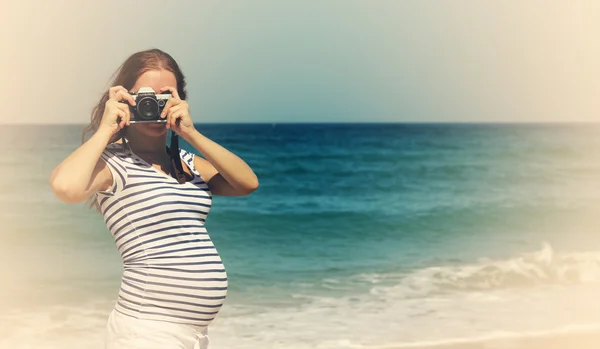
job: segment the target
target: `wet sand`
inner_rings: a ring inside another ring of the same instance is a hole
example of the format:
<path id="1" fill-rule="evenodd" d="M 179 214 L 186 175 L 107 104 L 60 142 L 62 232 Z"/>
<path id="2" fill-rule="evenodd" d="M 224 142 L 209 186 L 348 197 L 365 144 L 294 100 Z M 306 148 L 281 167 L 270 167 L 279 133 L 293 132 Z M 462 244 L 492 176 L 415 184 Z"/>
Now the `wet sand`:
<path id="1" fill-rule="evenodd" d="M 589 331 L 587 332 L 567 333 L 520 337 L 521 338 L 500 338 L 476 340 L 471 341 L 467 340 L 463 341 L 458 340 L 450 343 L 427 343 L 411 345 L 390 346 L 380 349 L 600 349 L 600 331 Z"/>

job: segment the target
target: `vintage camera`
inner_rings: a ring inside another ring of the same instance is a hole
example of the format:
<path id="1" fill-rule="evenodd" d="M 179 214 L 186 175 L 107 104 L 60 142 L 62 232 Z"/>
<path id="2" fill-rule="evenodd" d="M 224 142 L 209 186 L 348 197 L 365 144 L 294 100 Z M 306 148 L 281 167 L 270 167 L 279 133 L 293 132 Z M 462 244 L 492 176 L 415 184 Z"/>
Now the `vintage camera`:
<path id="1" fill-rule="evenodd" d="M 137 104 L 133 107 L 126 101 L 122 102 L 129 104 L 131 117 L 130 118 L 130 123 L 165 123 L 166 119 L 159 118 L 168 100 L 172 97 L 170 92 L 160 94 L 156 94 L 151 87 L 141 87 L 137 93 L 130 93 Z"/>

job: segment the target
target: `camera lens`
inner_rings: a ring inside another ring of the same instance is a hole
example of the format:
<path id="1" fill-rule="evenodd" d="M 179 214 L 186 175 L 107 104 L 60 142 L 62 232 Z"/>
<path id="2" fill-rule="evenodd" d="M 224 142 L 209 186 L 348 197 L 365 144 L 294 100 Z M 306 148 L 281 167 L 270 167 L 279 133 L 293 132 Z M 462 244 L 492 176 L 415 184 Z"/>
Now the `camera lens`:
<path id="1" fill-rule="evenodd" d="M 139 114 L 141 118 L 146 119 L 151 119 L 155 118 L 159 111 L 159 107 L 156 100 L 152 98 L 146 98 L 141 99 L 137 105 L 138 114 Z"/>

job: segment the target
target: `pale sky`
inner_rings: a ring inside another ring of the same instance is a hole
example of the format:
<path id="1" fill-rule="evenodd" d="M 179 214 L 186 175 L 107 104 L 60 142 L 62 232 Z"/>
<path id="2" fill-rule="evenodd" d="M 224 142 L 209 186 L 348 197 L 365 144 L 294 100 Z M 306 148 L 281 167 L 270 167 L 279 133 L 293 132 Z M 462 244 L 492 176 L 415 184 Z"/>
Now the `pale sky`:
<path id="1" fill-rule="evenodd" d="M 72 1 L 19 0 L 3 4 L 0 20 L 3 79 L 0 89 L 0 123 L 88 123 L 93 106 L 107 87 L 112 73 L 131 53 L 153 47 L 163 49 L 177 60 L 187 78 L 190 108 L 194 122 L 349 122 L 392 121 L 429 122 L 600 121 L 600 1 L 482 0 L 361 0 L 283 1 L 279 0 L 227 1 L 173 1 L 139 0 Z"/>

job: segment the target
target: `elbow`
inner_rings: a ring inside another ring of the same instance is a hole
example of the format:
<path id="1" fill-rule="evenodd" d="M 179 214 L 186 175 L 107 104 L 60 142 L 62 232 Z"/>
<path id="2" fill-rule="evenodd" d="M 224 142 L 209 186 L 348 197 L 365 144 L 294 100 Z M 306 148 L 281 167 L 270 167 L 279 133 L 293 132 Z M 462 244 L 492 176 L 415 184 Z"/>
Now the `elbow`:
<path id="1" fill-rule="evenodd" d="M 49 182 L 51 188 L 55 196 L 61 201 L 66 203 L 75 204 L 79 203 L 83 201 L 82 195 L 78 195 L 78 194 L 74 192 L 70 186 L 60 182 L 53 178 L 51 178 Z"/>
<path id="2" fill-rule="evenodd" d="M 252 182 L 248 187 L 248 189 L 250 193 L 253 192 L 258 189 L 259 185 L 259 184 L 258 180 L 256 180 Z"/>
<path id="3" fill-rule="evenodd" d="M 258 189 L 259 185 L 259 183 L 258 178 L 255 177 L 253 181 L 248 185 L 248 189 L 250 193 L 253 192 Z"/>
<path id="4" fill-rule="evenodd" d="M 243 189 L 243 193 L 244 195 L 248 195 L 258 189 L 259 185 L 258 179 L 255 176 L 253 179 L 244 184 Z"/>

